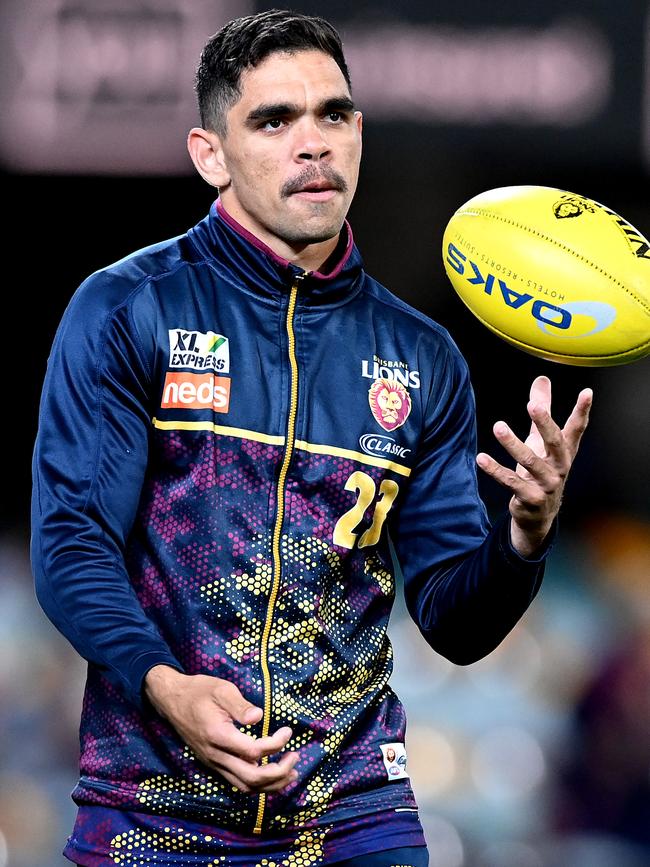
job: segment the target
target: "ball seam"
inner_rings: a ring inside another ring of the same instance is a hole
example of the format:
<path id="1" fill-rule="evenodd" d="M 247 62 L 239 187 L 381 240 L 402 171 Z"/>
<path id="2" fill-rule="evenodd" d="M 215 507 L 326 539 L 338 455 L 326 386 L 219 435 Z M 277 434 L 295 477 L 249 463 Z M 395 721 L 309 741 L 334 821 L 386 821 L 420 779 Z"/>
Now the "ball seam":
<path id="1" fill-rule="evenodd" d="M 578 252 L 574 248 L 566 246 L 547 234 L 507 217 L 480 209 L 457 211 L 458 216 L 467 215 L 473 215 L 487 217 L 506 223 L 523 230 L 540 238 L 550 242 L 556 246 L 574 256 L 599 272 L 621 288 L 637 302 L 650 316 L 650 307 L 644 299 L 613 276 L 595 263 Z"/>

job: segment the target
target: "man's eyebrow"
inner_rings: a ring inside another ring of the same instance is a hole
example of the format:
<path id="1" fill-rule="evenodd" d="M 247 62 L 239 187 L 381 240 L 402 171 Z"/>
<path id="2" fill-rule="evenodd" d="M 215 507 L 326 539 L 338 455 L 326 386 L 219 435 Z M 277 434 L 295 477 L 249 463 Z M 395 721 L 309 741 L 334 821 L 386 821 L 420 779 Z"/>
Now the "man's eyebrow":
<path id="1" fill-rule="evenodd" d="M 351 99 L 346 96 L 341 96 L 339 97 L 335 97 L 324 100 L 319 106 L 319 113 L 325 114 L 336 111 L 347 112 L 354 112 L 354 105 Z"/>
<path id="2" fill-rule="evenodd" d="M 271 103 L 269 104 L 262 104 L 251 110 L 246 117 L 246 121 L 249 122 L 281 116 L 295 114 L 298 110 L 296 105 L 287 103 Z"/>
<path id="3" fill-rule="evenodd" d="M 250 111 L 246 118 L 246 123 L 252 123 L 277 117 L 282 117 L 294 115 L 298 113 L 299 109 L 297 105 L 289 103 L 270 103 L 259 105 Z M 317 112 L 320 114 L 325 114 L 336 111 L 346 112 L 350 112 L 354 111 L 354 105 L 351 99 L 346 96 L 329 97 L 317 105 Z"/>

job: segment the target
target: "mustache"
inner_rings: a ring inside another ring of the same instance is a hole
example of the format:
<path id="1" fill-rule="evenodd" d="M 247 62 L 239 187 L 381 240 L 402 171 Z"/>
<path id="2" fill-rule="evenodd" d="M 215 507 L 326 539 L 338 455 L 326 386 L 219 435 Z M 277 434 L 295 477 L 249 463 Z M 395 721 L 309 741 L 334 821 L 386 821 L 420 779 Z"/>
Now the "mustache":
<path id="1" fill-rule="evenodd" d="M 330 187 L 344 193 L 348 191 L 348 186 L 343 176 L 334 169 L 327 166 L 323 166 L 320 171 L 312 167 L 308 167 L 303 170 L 295 177 L 284 183 L 280 191 L 282 197 L 287 197 L 297 192 L 301 191 L 304 187 L 313 182 L 326 181 Z"/>

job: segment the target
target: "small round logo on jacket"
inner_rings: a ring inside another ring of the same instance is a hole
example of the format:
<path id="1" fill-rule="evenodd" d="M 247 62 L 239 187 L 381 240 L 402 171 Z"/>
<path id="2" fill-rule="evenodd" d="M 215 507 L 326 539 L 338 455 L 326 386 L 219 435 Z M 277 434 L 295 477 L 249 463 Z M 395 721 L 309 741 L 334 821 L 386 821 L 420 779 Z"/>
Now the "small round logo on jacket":
<path id="1" fill-rule="evenodd" d="M 385 769 L 389 779 L 395 779 L 408 778 L 409 776 L 406 770 L 407 759 L 405 747 L 404 743 L 396 742 L 397 743 L 379 744 Z"/>

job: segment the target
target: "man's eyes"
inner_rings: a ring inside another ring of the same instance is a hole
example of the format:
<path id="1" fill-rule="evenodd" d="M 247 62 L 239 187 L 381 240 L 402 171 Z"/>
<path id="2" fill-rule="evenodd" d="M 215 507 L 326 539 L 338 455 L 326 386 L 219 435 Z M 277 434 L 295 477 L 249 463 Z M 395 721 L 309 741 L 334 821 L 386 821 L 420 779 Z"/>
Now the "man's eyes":
<path id="1" fill-rule="evenodd" d="M 287 119 L 278 117 L 268 119 L 260 123 L 258 128 L 268 131 L 275 131 L 280 129 L 290 121 Z M 343 111 L 330 111 L 323 115 L 323 119 L 334 124 L 340 124 L 346 120 L 346 115 Z"/>

